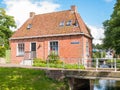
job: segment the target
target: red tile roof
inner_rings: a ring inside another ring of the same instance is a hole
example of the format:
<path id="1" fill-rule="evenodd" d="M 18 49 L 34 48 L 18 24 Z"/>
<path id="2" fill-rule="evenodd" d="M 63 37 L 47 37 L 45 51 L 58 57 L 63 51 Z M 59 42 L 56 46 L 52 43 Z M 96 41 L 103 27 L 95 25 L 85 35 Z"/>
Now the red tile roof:
<path id="1" fill-rule="evenodd" d="M 79 33 L 83 33 L 90 37 L 92 37 L 89 30 L 78 13 L 74 11 L 74 12 L 71 10 L 65 10 L 67 11 L 62 11 L 50 13 L 35 15 L 34 16 L 29 18 L 13 35 L 11 38 L 12 39 L 18 38 L 22 37 L 20 38 L 31 37 L 40 37 L 48 35 L 47 36 L 55 35 L 68 34 L 77 33 L 75 34 Z M 66 26 L 66 23 L 70 20 L 72 20 L 72 25 L 70 26 Z M 60 22 L 61 22 L 64 21 L 64 26 L 59 26 Z M 30 24 L 33 26 L 29 29 L 27 29 L 27 27 Z M 74 25 L 77 20 L 78 24 L 78 27 Z"/>

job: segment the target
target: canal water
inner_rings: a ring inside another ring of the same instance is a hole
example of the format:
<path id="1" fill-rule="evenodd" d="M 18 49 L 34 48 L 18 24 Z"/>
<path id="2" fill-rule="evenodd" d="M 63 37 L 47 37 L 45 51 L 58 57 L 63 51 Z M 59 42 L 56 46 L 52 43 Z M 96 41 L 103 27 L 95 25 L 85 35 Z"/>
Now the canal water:
<path id="1" fill-rule="evenodd" d="M 120 90 L 120 81 L 110 80 L 93 80 L 91 81 L 93 89 L 94 90 Z"/>

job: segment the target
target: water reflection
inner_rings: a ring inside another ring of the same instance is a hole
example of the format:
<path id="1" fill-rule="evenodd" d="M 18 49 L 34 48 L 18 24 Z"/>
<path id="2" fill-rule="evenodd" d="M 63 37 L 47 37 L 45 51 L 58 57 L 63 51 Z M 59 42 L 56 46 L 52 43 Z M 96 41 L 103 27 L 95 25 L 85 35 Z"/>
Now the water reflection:
<path id="1" fill-rule="evenodd" d="M 120 82 L 113 80 L 94 80 L 93 83 L 94 83 L 93 86 L 93 90 L 120 90 Z"/>

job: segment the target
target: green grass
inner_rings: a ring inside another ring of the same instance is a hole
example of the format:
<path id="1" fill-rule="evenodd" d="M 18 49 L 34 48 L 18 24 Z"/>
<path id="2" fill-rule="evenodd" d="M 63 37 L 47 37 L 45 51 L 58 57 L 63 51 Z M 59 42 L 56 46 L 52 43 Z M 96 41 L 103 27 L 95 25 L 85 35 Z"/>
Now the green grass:
<path id="1" fill-rule="evenodd" d="M 48 78 L 47 76 L 46 78 L 45 72 L 40 70 L 27 69 L 21 68 L 0 68 L 0 90 L 67 90 L 65 89 L 66 85 L 62 82 L 59 82 Z"/>

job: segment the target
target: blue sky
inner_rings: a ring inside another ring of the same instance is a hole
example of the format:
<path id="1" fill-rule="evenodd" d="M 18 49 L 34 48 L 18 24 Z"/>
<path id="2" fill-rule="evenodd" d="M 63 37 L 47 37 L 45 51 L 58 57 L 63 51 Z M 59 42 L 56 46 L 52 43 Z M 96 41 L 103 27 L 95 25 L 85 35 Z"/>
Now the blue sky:
<path id="1" fill-rule="evenodd" d="M 99 39 L 104 37 L 103 32 L 104 34 L 104 31 L 102 27 L 102 23 L 106 20 L 109 19 L 111 14 L 112 14 L 114 5 L 116 2 L 116 0 L 0 0 L 0 7 L 5 8 L 7 14 L 11 15 L 15 17 L 16 25 L 17 23 L 18 29 L 29 17 L 29 12 L 31 12 L 32 11 L 38 13 L 36 14 L 52 12 L 58 11 L 71 9 L 70 8 L 71 5 L 76 5 L 78 10 L 79 15 L 80 14 L 84 21 L 88 26 L 91 30 L 91 32 L 94 38 L 94 43 L 101 43 Z"/>
<path id="2" fill-rule="evenodd" d="M 113 10 L 113 6 L 114 6 L 116 0 L 57 0 L 56 2 L 60 4 L 62 9 L 69 9 L 69 8 L 72 4 L 77 6 L 78 10 L 78 11 L 86 23 L 89 24 L 97 26 L 102 26 L 102 22 L 107 19 L 109 19 L 110 16 Z"/>

